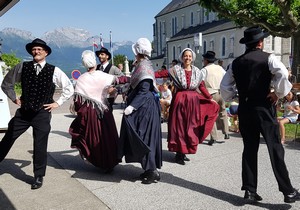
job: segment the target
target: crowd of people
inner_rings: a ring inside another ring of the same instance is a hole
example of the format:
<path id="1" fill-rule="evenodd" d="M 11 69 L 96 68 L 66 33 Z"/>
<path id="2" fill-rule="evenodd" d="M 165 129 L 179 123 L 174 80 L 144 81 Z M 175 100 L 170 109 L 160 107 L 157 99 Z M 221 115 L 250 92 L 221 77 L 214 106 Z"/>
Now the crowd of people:
<path id="1" fill-rule="evenodd" d="M 284 194 L 284 202 L 291 203 L 300 200 L 300 193 L 292 186 L 284 159 L 284 149 L 282 145 L 285 140 L 284 124 L 296 121 L 300 112 L 299 103 L 295 98 L 286 67 L 273 55 L 263 51 L 263 40 L 268 34 L 257 27 L 252 27 L 245 30 L 240 43 L 246 45 L 246 52 L 237 58 L 224 71 L 222 59 L 216 64 L 215 51 L 208 51 L 203 54 L 203 68 L 193 65 L 197 54 L 190 48 L 186 48 L 181 51 L 177 60 L 173 60 L 169 69 L 164 66 L 155 72 L 150 59 L 152 49 L 151 42 L 145 38 L 140 38 L 133 44 L 132 49 L 135 56 L 134 67 L 130 77 L 124 75 L 120 69 L 110 63 L 111 53 L 104 47 L 95 52 L 88 50 L 82 52 L 81 61 L 86 70 L 77 80 L 75 88 L 62 70 L 46 62 L 46 57 L 52 53 L 51 49 L 42 39 L 36 39 L 26 45 L 26 50 L 33 57 L 32 61 L 20 62 L 4 78 L 1 87 L 5 94 L 20 107 L 9 123 L 7 131 L 0 143 L 0 162 L 5 158 L 16 139 L 31 126 L 33 130 L 34 149 L 33 154 L 34 179 L 30 189 L 38 189 L 42 187 L 47 165 L 47 144 L 50 131 L 51 112 L 73 96 L 74 107 L 76 116 L 69 128 L 72 148 L 76 148 L 82 158 L 97 167 L 102 169 L 104 173 L 109 173 L 124 159 L 126 163 L 138 162 L 143 170 L 139 177 L 144 185 L 157 182 L 161 179 L 159 171 L 163 164 L 161 122 L 168 122 L 167 149 L 174 154 L 174 163 L 185 165 L 190 159 L 187 155 L 196 154 L 199 145 L 210 135 L 209 145 L 213 145 L 218 138 L 217 131 L 217 120 L 219 120 L 224 139 L 229 139 L 228 113 L 226 111 L 226 103 L 238 100 L 237 106 L 231 108 L 236 118 L 236 125 L 242 137 L 244 148 L 242 158 L 242 188 L 245 192 L 244 199 L 252 201 L 261 201 L 262 197 L 257 192 L 257 155 L 261 133 L 266 141 L 274 174 L 278 183 L 279 189 Z M 127 84 L 126 103 L 123 114 L 119 137 L 112 110 L 117 91 L 116 85 Z M 284 98 L 284 116 L 278 119 L 276 106 L 279 98 Z M 16 82 L 21 82 L 22 94 L 20 98 L 15 94 L 14 86 Z M 52 100 L 56 86 L 62 88 L 62 93 L 57 101 Z M 97 66 L 97 56 L 100 62 Z"/>

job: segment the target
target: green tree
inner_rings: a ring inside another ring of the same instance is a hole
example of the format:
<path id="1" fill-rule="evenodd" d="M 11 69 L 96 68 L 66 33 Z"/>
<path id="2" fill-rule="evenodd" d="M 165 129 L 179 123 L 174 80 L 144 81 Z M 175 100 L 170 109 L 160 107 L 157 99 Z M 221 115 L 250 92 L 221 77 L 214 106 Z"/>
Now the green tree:
<path id="1" fill-rule="evenodd" d="M 3 62 L 5 62 L 6 65 L 10 68 L 12 68 L 21 61 L 21 59 L 16 57 L 17 56 L 13 53 L 9 53 L 11 54 L 2 54 L 1 58 Z"/>
<path id="2" fill-rule="evenodd" d="M 271 35 L 286 38 L 292 37 L 292 54 L 293 58 L 292 69 L 293 74 L 297 75 L 297 67 L 300 71 L 300 6 L 300 0 L 199 0 L 199 5 L 206 8 L 210 11 L 213 11 L 218 13 L 220 17 L 229 19 L 235 22 L 239 26 L 245 26 L 247 27 L 256 25 L 260 26 L 268 31 Z M 298 76 L 298 82 L 300 79 Z"/>
<path id="3" fill-rule="evenodd" d="M 121 63 L 121 64 L 125 65 L 126 56 L 125 55 L 117 54 L 119 55 L 115 55 L 114 58 L 114 65 L 116 65 L 116 66 Z M 125 71 L 125 69 L 122 70 Z"/>
<path id="4" fill-rule="evenodd" d="M 9 53 L 11 54 L 2 54 L 1 57 L 2 61 L 5 62 L 6 66 L 8 66 L 9 71 L 11 69 L 21 61 L 21 59 L 16 57 L 17 56 L 13 53 Z M 14 88 L 15 88 L 16 93 L 17 95 L 21 95 L 21 85 L 20 83 L 16 83 Z"/>

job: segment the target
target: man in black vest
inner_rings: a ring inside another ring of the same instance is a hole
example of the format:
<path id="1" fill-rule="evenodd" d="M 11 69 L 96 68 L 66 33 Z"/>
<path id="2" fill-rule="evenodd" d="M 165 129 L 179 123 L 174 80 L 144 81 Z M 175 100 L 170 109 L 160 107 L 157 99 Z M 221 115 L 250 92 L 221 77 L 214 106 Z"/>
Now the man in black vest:
<path id="1" fill-rule="evenodd" d="M 1 87 L 4 93 L 16 104 L 20 106 L 15 115 L 10 121 L 8 125 L 8 129 L 0 143 L 0 162 L 5 158 L 17 138 L 31 126 L 33 129 L 34 150 L 33 148 L 33 163 L 34 181 L 30 189 L 37 189 L 41 187 L 43 183 L 43 177 L 45 176 L 47 161 L 47 150 L 48 138 L 51 128 L 50 123 L 51 117 L 51 111 L 59 107 L 74 94 L 74 89 L 70 80 L 62 70 L 46 62 L 46 56 L 51 55 L 51 49 L 42 39 L 36 39 L 26 45 L 26 50 L 33 57 L 33 61 L 19 63 L 12 69 L 8 72 L 3 81 Z M 14 84 L 21 81 L 22 93 L 20 98 L 17 97 L 14 89 Z M 55 91 L 55 87 L 59 87 L 63 89 L 60 98 L 56 101 L 53 100 L 53 96 Z"/>
<path id="2" fill-rule="evenodd" d="M 242 158 L 242 190 L 245 190 L 244 199 L 252 201 L 260 201 L 263 199 L 257 193 L 257 156 L 260 140 L 260 133 L 263 136 L 267 145 L 274 174 L 278 183 L 279 189 L 284 194 L 284 202 L 291 203 L 300 200 L 300 194 L 291 184 L 287 168 L 284 159 L 284 149 L 281 143 L 279 131 L 279 126 L 277 121 L 276 106 L 278 99 L 286 96 L 293 86 L 288 80 L 288 73 L 286 67 L 272 54 L 262 51 L 263 47 L 263 39 L 268 36 L 268 32 L 264 32 L 258 27 L 250 27 L 244 31 L 244 36 L 239 42 L 246 45 L 246 52 L 232 62 L 221 83 L 221 94 L 225 101 L 231 101 L 238 93 L 239 99 L 238 115 L 239 119 L 239 128 L 243 139 L 244 147 Z"/>
<path id="3" fill-rule="evenodd" d="M 102 47 L 100 50 L 95 52 L 96 56 L 99 58 L 100 64 L 98 64 L 96 69 L 99 70 L 100 70 L 106 73 L 117 76 L 117 77 L 124 76 L 124 75 L 120 69 L 108 62 L 111 58 L 111 53 L 106 48 Z M 111 112 L 113 110 L 113 106 L 117 92 L 118 92 L 116 88 L 115 90 L 108 98 L 108 100 L 110 107 Z"/>

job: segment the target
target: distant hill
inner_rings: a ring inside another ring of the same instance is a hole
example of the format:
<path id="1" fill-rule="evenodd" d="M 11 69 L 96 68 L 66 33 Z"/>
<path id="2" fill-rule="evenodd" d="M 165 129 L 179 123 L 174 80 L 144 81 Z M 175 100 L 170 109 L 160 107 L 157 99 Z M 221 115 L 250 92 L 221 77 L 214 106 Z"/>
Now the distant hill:
<path id="1" fill-rule="evenodd" d="M 40 38 L 47 42 L 47 44 L 52 48 L 52 54 L 47 58 L 47 62 L 48 62 L 59 67 L 69 76 L 71 76 L 71 72 L 75 69 L 79 69 L 81 71 L 85 71 L 82 66 L 81 61 L 81 53 L 87 49 L 92 50 L 93 39 L 99 40 L 99 36 L 91 36 L 88 31 L 85 30 L 67 27 L 54 30 L 46 33 Z M 13 28 L 4 28 L 0 33 L 0 37 L 2 40 L 1 53 L 10 53 L 12 52 L 16 54 L 16 56 L 24 60 L 30 60 L 33 58 L 26 52 L 25 45 L 35 39 L 31 32 L 21 30 Z M 126 42 L 113 42 L 113 55 L 117 55 L 119 54 L 127 56 L 129 60 L 133 60 L 134 58 L 131 47 L 134 42 L 128 41 Z M 109 43 L 104 43 L 104 47 L 108 48 L 110 50 Z"/>

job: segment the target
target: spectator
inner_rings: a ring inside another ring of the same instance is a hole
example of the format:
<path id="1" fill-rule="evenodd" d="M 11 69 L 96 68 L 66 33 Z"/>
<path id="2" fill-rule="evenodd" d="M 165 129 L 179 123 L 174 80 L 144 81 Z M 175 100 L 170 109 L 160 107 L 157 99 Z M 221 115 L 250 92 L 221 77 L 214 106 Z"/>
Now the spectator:
<path id="1" fill-rule="evenodd" d="M 298 118 L 298 114 L 300 113 L 299 102 L 298 102 L 296 94 L 292 91 L 291 91 L 284 97 L 283 104 L 283 109 L 282 111 L 284 112 L 282 117 L 278 117 L 277 120 L 278 118 L 279 127 L 281 135 L 281 143 L 284 144 L 285 144 L 285 129 L 284 125 L 288 123 L 292 123 L 296 122 Z"/>
<path id="2" fill-rule="evenodd" d="M 171 103 L 172 97 L 172 93 L 170 89 L 169 88 L 169 84 L 168 82 L 164 82 L 162 86 L 162 90 L 160 91 L 161 99 L 160 97 L 160 102 L 162 109 L 163 116 L 162 121 L 162 122 L 166 122 L 168 119 L 168 110 Z"/>
<path id="3" fill-rule="evenodd" d="M 297 83 L 297 79 L 295 75 L 292 74 L 292 69 L 289 67 L 287 67 L 288 73 L 288 79 L 290 82 L 290 83 L 294 84 L 292 83 Z"/>
<path id="4" fill-rule="evenodd" d="M 230 139 L 229 135 L 228 120 L 225 104 L 225 102 L 221 96 L 220 93 L 220 84 L 225 73 L 226 73 L 224 69 L 220 66 L 215 64 L 214 63 L 216 59 L 215 56 L 215 52 L 211 51 L 207 51 L 206 53 L 202 55 L 203 57 L 203 62 L 204 64 L 203 71 L 206 71 L 205 85 L 213 100 L 217 102 L 219 106 L 219 113 L 218 117 L 220 120 L 221 128 L 224 135 L 224 139 Z M 211 134 L 210 132 L 211 137 L 208 143 L 208 145 L 213 145 L 218 137 L 217 132 L 217 126 L 215 121 Z"/>
<path id="5" fill-rule="evenodd" d="M 222 67 L 224 70 L 224 65 L 223 67 L 224 61 L 221 59 L 218 60 L 218 65 Z"/>
<path id="6" fill-rule="evenodd" d="M 175 60 L 172 60 L 171 67 L 173 67 L 178 64 L 178 60 L 177 59 L 173 59 Z"/>
<path id="7" fill-rule="evenodd" d="M 232 131 L 238 133 L 239 133 L 238 118 L 238 102 L 236 101 L 232 101 L 231 103 L 230 101 L 229 110 L 229 115 L 232 119 Z"/>
<path id="8" fill-rule="evenodd" d="M 162 69 L 157 70 L 155 73 L 156 82 L 158 86 L 164 85 L 162 84 L 167 81 L 169 77 L 168 72 L 168 70 L 167 70 L 165 65 L 164 65 L 160 68 Z"/>
<path id="9" fill-rule="evenodd" d="M 123 72 L 123 68 L 124 68 L 122 63 L 119 63 L 117 67 L 122 71 L 120 72 Z"/>

